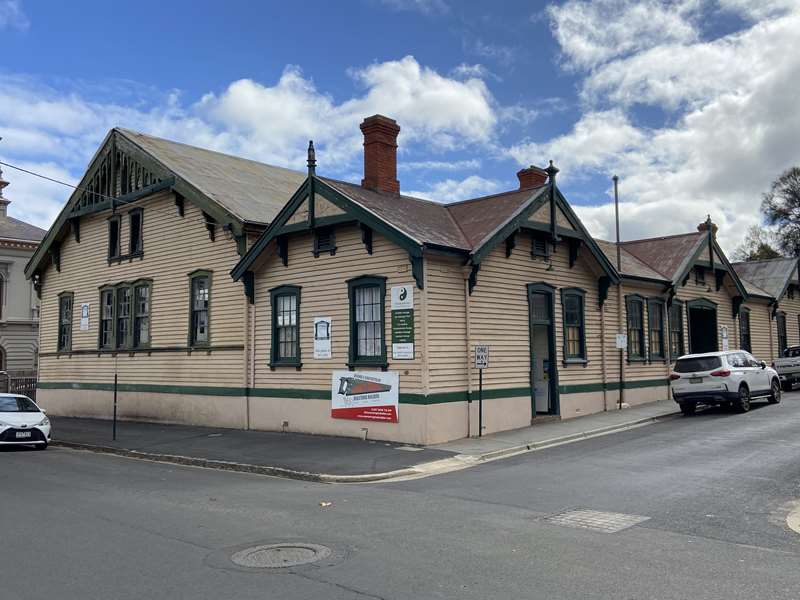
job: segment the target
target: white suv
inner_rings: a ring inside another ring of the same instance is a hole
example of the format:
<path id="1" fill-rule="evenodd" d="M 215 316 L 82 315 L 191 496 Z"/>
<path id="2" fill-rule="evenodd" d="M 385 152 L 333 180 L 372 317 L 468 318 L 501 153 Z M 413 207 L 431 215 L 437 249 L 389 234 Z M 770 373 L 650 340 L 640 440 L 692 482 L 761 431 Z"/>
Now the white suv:
<path id="1" fill-rule="evenodd" d="M 673 398 L 679 405 L 684 415 L 690 415 L 694 413 L 698 403 L 709 405 L 729 404 L 739 412 L 747 412 L 750 408 L 751 399 L 764 396 L 771 403 L 778 403 L 781 399 L 781 385 L 777 372 L 745 351 L 735 350 L 733 351 L 686 355 L 678 358 L 670 376 Z"/>

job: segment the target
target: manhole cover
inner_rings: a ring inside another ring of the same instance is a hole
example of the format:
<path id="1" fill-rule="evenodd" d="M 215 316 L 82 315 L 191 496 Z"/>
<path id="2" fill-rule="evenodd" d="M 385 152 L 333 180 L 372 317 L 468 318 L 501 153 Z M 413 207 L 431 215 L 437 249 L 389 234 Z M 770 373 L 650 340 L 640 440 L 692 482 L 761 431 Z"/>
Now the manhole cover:
<path id="1" fill-rule="evenodd" d="M 301 543 L 288 543 L 286 544 L 279 544 L 263 545 L 247 548 L 232 555 L 231 561 L 237 565 L 249 568 L 284 568 L 308 564 L 327 558 L 332 554 L 330 548 L 320 545 Z"/>
<path id="2" fill-rule="evenodd" d="M 554 524 L 606 533 L 615 533 L 634 526 L 649 519 L 649 517 L 619 513 L 607 512 L 583 509 L 578 509 L 551 516 L 544 520 Z"/>

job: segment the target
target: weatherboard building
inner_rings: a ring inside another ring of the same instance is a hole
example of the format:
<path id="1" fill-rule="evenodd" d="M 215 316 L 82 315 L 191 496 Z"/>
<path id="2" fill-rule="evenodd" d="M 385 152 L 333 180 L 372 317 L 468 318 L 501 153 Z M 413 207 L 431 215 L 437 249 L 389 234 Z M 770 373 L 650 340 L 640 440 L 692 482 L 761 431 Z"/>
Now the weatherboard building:
<path id="1" fill-rule="evenodd" d="M 556 167 L 521 169 L 517 190 L 444 205 L 403 195 L 396 174 L 397 122 L 379 115 L 364 119 L 364 177 L 359 185 L 318 175 L 312 145 L 306 172 L 300 173 L 120 129 L 112 129 L 26 270 L 42 296 L 39 401 L 54 414 L 109 418 L 116 376 L 121 418 L 254 429 L 299 431 L 428 444 L 478 434 L 479 382 L 482 378 L 484 433 L 527 426 L 542 416 L 568 418 L 669 397 L 669 364 L 681 353 L 743 347 L 769 361 L 788 345 L 800 343 L 800 299 L 796 259 L 731 265 L 716 242 L 716 226 L 708 220 L 689 234 L 615 244 L 592 239 L 558 188 Z"/>

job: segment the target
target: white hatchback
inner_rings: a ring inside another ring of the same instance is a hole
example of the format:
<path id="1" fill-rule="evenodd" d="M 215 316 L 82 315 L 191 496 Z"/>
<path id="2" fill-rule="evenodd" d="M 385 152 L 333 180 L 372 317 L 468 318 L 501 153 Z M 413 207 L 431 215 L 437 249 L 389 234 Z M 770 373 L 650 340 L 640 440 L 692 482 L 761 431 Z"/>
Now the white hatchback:
<path id="1" fill-rule="evenodd" d="M 51 431 L 50 421 L 46 415 L 30 398 L 21 395 L 5 394 L 0 394 L 0 445 L 31 445 L 40 450 L 45 449 L 50 441 Z"/>
<path id="2" fill-rule="evenodd" d="M 778 373 L 764 362 L 741 350 L 686 355 L 677 359 L 670 377 L 673 398 L 679 405 L 684 415 L 694 414 L 697 404 L 715 405 L 724 404 L 733 406 L 738 412 L 747 412 L 750 408 L 750 403 L 753 398 L 765 397 L 771 403 L 778 403 L 781 399 L 781 387 Z"/>

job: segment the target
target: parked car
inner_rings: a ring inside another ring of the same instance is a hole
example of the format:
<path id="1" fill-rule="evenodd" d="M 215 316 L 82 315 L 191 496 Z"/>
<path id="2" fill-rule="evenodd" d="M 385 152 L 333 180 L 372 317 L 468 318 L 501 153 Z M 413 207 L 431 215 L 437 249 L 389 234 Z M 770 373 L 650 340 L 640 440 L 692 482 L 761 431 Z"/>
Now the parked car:
<path id="1" fill-rule="evenodd" d="M 673 398 L 679 405 L 684 415 L 690 415 L 694 413 L 698 404 L 711 405 L 729 404 L 739 412 L 747 412 L 750 408 L 751 399 L 764 397 L 771 403 L 780 403 L 782 390 L 778 372 L 744 351 L 733 351 L 686 355 L 678 358 L 670 376 Z"/>
<path id="2" fill-rule="evenodd" d="M 782 357 L 775 360 L 771 365 L 778 373 L 783 391 L 791 391 L 793 384 L 800 381 L 800 346 L 792 346 L 785 350 Z"/>
<path id="3" fill-rule="evenodd" d="M 47 448 L 51 435 L 51 427 L 50 422 L 44 411 L 39 408 L 31 399 L 26 396 L 10 394 L 0 394 L 0 445 L 32 445 L 38 450 L 43 450 Z"/>

